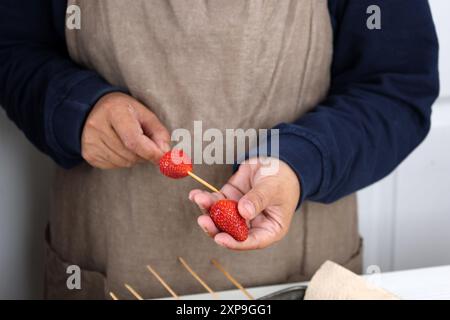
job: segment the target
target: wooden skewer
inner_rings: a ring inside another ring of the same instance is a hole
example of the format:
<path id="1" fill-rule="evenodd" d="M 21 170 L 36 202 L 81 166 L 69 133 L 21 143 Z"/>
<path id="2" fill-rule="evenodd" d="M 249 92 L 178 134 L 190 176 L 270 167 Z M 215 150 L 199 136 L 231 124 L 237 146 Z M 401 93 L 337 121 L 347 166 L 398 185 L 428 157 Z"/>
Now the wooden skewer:
<path id="1" fill-rule="evenodd" d="M 214 192 L 220 193 L 220 191 L 216 188 L 201 178 L 196 175 L 192 172 L 188 172 L 189 176 L 191 177 L 209 189 Z"/>
<path id="2" fill-rule="evenodd" d="M 231 282 L 246 296 L 251 300 L 254 300 L 254 298 L 238 281 L 233 277 L 229 273 L 217 260 L 213 259 L 211 259 L 211 263 L 220 271 L 222 272 L 227 279 Z"/>
<path id="3" fill-rule="evenodd" d="M 161 277 L 150 265 L 147 265 L 147 268 L 153 275 L 164 287 L 175 299 L 179 299 L 179 297 L 172 289 Z"/>
<path id="4" fill-rule="evenodd" d="M 140 300 L 144 300 L 142 296 L 135 290 L 129 285 L 128 284 L 124 284 L 124 285 L 129 292 L 137 299 Z"/>
<path id="5" fill-rule="evenodd" d="M 117 296 L 112 292 L 109 292 L 109 294 L 113 300 L 119 300 Z"/>
<path id="6" fill-rule="evenodd" d="M 187 263 L 182 257 L 178 257 L 179 260 L 186 269 L 202 286 L 212 295 L 214 299 L 218 299 L 219 298 L 217 294 L 217 293 L 214 292 L 200 277 Z"/>

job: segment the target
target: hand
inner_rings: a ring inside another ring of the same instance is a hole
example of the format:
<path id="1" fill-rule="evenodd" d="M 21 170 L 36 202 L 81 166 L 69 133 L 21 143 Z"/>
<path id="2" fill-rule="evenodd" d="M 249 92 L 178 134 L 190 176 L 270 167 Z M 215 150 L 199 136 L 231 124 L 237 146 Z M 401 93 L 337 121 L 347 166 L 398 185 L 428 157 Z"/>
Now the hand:
<path id="1" fill-rule="evenodd" d="M 170 136 L 168 131 L 153 112 L 132 97 L 122 93 L 115 92 L 104 95 L 94 106 L 87 119 L 82 133 L 81 144 L 83 158 L 92 166 L 103 169 L 130 167 L 139 162 L 147 161 L 158 162 L 163 153 L 170 150 Z"/>
<path id="2" fill-rule="evenodd" d="M 217 193 L 212 194 L 201 190 L 192 190 L 189 195 L 189 199 L 198 205 L 203 214 L 198 219 L 198 223 L 204 231 L 214 238 L 215 242 L 224 247 L 235 250 L 251 250 L 265 248 L 282 239 L 287 233 L 300 196 L 300 185 L 296 174 L 286 163 L 274 158 L 265 158 L 263 162 L 258 159 L 251 159 L 241 164 L 238 170 L 221 189 L 221 194 Z M 238 242 L 228 234 L 219 231 L 208 214 L 209 209 L 213 203 L 224 197 L 238 201 L 238 209 L 240 213 L 249 223 L 249 238 L 243 242 Z"/>

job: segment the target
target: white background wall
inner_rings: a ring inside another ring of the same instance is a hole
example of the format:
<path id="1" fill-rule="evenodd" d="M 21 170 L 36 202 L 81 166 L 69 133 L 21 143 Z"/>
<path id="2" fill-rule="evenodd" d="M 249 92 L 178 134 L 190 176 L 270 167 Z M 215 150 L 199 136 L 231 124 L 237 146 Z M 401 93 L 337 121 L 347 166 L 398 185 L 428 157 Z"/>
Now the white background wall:
<path id="1" fill-rule="evenodd" d="M 0 109 L 0 242 L 0 299 L 31 298 L 37 298 L 41 296 L 42 282 L 43 232 L 46 219 L 49 180 L 51 173 L 51 162 L 36 151 L 10 121 L 4 115 L 3 109 Z"/>
<path id="2" fill-rule="evenodd" d="M 359 193 L 360 219 L 360 228 L 365 240 L 365 266 L 373 264 L 380 266 L 383 271 L 404 269 L 446 264 L 450 265 L 450 100 L 450 21 L 447 16 L 450 11 L 450 0 L 430 0 L 440 40 L 441 95 L 434 107 L 432 119 L 432 130 L 424 143 L 392 174 L 380 182 L 364 190 Z"/>
<path id="3" fill-rule="evenodd" d="M 450 0 L 430 0 L 438 29 L 441 45 L 441 61 L 442 95 L 434 109 L 432 131 L 426 142 L 389 177 L 359 193 L 360 219 L 360 228 L 365 240 L 365 265 L 377 264 L 385 271 L 446 264 L 450 264 L 450 67 L 450 21 L 447 16 L 450 11 Z M 40 298 L 42 288 L 42 264 L 43 248 L 42 239 L 48 205 L 48 192 L 52 163 L 32 148 L 23 136 L 0 111 L 0 298 Z"/>

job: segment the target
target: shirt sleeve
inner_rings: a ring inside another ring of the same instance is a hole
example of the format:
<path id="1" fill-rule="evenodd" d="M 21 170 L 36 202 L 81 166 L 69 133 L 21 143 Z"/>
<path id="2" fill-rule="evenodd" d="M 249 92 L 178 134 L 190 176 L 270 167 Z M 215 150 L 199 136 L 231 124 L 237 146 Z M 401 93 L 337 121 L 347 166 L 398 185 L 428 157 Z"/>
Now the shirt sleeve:
<path id="1" fill-rule="evenodd" d="M 329 203 L 377 181 L 387 175 L 418 146 L 430 130 L 431 106 L 439 93 L 438 60 L 438 42 L 428 2 L 424 0 L 392 1 L 361 0 L 351 1 L 330 1 L 330 10 L 334 31 L 334 52 L 331 87 L 327 98 L 312 111 L 306 114 L 293 123 L 284 123 L 277 126 L 279 130 L 279 157 L 293 168 L 300 180 L 302 191 L 300 202 L 306 199 L 325 203 Z M 378 5 L 381 10 L 381 30 L 369 30 L 366 25 L 367 9 L 371 5 Z"/>
<path id="2" fill-rule="evenodd" d="M 58 22 L 64 24 L 66 1 L 2 0 L 0 6 L 0 103 L 8 115 L 25 134 L 30 141 L 42 151 L 50 156 L 60 165 L 66 168 L 72 167 L 82 161 L 80 139 L 85 120 L 92 107 L 100 97 L 109 92 L 123 90 L 110 85 L 96 73 L 82 68 L 71 61 L 65 45 L 64 32 L 57 32 L 64 29 L 64 25 L 54 25 Z"/>

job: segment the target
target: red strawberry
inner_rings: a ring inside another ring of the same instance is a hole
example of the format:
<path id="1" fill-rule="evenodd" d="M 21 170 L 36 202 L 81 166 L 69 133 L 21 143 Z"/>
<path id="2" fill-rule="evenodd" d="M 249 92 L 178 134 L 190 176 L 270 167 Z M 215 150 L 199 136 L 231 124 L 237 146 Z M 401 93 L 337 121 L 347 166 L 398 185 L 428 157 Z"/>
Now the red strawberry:
<path id="1" fill-rule="evenodd" d="M 168 177 L 172 178 L 177 179 L 183 178 L 187 176 L 189 172 L 191 172 L 193 168 L 191 160 L 182 150 L 174 149 L 163 155 L 159 162 L 159 166 L 161 173 Z"/>
<path id="2" fill-rule="evenodd" d="M 219 200 L 210 208 L 209 212 L 212 219 L 218 229 L 231 235 L 235 240 L 240 241 L 244 241 L 247 239 L 249 230 L 245 220 L 239 213 L 238 208 L 238 203 L 233 200 L 229 200 Z"/>

